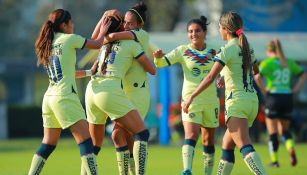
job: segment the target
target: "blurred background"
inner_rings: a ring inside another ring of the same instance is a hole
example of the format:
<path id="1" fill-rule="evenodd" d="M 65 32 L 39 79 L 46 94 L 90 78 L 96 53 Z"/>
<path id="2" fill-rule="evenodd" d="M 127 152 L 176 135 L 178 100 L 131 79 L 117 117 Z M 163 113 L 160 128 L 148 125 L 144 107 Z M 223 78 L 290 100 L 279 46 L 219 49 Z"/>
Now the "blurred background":
<path id="1" fill-rule="evenodd" d="M 25 137 L 42 137 L 42 130 L 41 105 L 44 93 L 49 85 L 47 75 L 42 68 L 36 66 L 36 56 L 34 50 L 35 39 L 43 22 L 47 19 L 48 14 L 56 8 L 63 8 L 69 11 L 75 24 L 75 33 L 90 38 L 93 29 L 105 10 L 117 8 L 123 13 L 135 4 L 137 0 L 93 0 L 89 1 L 81 0 L 68 1 L 60 0 L 0 0 L 0 32 L 1 36 L 0 49 L 0 139 L 5 139 Z M 150 41 L 167 52 L 182 44 L 188 43 L 186 24 L 191 18 L 198 18 L 202 15 L 206 16 L 210 23 L 206 42 L 217 50 L 226 43 L 220 39 L 218 32 L 218 20 L 222 12 L 232 10 L 238 12 L 243 18 L 245 31 L 250 42 L 253 46 L 258 60 L 262 60 L 266 57 L 265 53 L 266 45 L 272 38 L 279 38 L 281 42 L 286 56 L 295 60 L 307 70 L 307 53 L 306 49 L 307 39 L 307 1 L 301 0 L 191 0 L 167 0 L 163 1 L 143 0 L 148 6 L 148 16 L 145 28 L 150 34 Z M 151 96 L 151 106 L 146 119 L 146 125 L 151 131 L 151 142 L 161 142 L 161 134 L 165 135 L 163 145 L 172 142 L 181 143 L 182 131 L 180 115 L 180 100 L 183 75 L 180 65 L 169 67 L 161 70 L 156 76 L 150 76 Z M 295 95 L 295 107 L 292 125 L 292 130 L 295 134 L 297 141 L 307 141 L 307 87 L 306 82 L 301 92 Z M 261 109 L 251 132 L 254 141 L 264 142 L 266 138 L 266 129 L 264 125 L 264 116 Z M 78 51 L 77 62 L 77 69 L 88 69 L 93 61 L 84 57 L 88 51 Z M 81 102 L 84 104 L 84 93 L 89 78 L 77 80 Z M 223 134 L 224 116 L 223 111 L 220 111 L 220 120 L 219 137 Z M 169 81 L 163 84 L 159 81 L 162 76 L 167 76 Z M 223 93 L 220 93 L 221 105 L 223 110 Z M 166 103 L 161 104 L 162 97 L 166 97 Z M 160 93 L 163 88 L 167 88 L 166 93 Z M 162 116 L 162 110 L 166 110 L 166 112 Z M 160 120 L 163 116 L 167 120 Z M 163 125 L 164 129 L 160 130 Z"/>

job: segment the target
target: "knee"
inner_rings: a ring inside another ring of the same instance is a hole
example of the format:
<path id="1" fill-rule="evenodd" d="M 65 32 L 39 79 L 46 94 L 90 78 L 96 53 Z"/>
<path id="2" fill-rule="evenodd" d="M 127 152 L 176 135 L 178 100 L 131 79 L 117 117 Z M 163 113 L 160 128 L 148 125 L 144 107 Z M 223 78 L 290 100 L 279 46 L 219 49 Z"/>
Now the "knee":
<path id="1" fill-rule="evenodd" d="M 148 130 L 149 129 L 146 129 L 140 132 L 135 135 L 135 140 L 144 141 L 146 141 L 147 142 L 149 138 L 150 134 Z"/>

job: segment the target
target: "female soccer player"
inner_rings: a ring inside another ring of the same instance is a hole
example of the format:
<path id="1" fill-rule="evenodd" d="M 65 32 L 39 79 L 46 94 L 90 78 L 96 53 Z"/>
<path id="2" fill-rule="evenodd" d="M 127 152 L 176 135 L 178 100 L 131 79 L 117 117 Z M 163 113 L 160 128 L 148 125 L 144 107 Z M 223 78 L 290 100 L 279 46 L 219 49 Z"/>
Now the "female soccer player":
<path id="1" fill-rule="evenodd" d="M 161 49 L 154 52 L 154 61 L 157 67 L 162 67 L 169 66 L 176 63 L 180 63 L 184 73 L 184 78 L 182 94 L 183 101 L 188 100 L 188 97 L 192 95 L 192 93 L 198 86 L 204 77 L 206 77 L 211 69 L 214 63 L 213 59 L 216 53 L 216 51 L 209 46 L 205 41 L 207 30 L 207 17 L 202 16 L 198 19 L 193 19 L 188 22 L 187 27 L 188 37 L 191 43 L 179 46 L 168 54 L 164 54 Z M 204 171 L 206 175 L 210 175 L 212 172 L 214 161 L 214 141 L 215 129 L 218 125 L 219 102 L 215 85 L 211 85 L 206 92 L 201 93 L 193 102 L 189 111 L 189 113 L 182 113 L 182 117 L 184 129 L 185 137 L 184 143 L 182 148 L 183 170 L 182 174 L 191 175 L 194 150 L 199 134 L 200 129 L 201 129 L 204 163 Z"/>
<path id="2" fill-rule="evenodd" d="M 144 50 L 146 55 L 148 56 L 151 54 L 149 50 L 149 37 L 147 32 L 142 29 L 146 21 L 146 15 L 147 7 L 144 2 L 139 2 L 126 12 L 124 19 L 124 27 L 125 31 L 112 33 L 106 36 L 107 42 L 111 42 L 117 40 L 135 40 L 141 45 Z M 133 103 L 143 119 L 145 118 L 149 107 L 150 101 L 150 92 L 149 90 L 147 72 L 143 68 L 138 62 L 139 61 L 134 60 L 131 66 L 125 76 L 123 80 L 123 88 L 127 96 Z M 118 125 L 115 125 L 112 133 L 112 137 L 114 144 L 116 148 L 116 152 L 119 169 L 120 171 L 124 170 L 123 163 L 128 161 L 124 159 L 129 157 L 129 171 L 130 175 L 135 175 L 133 153 L 133 138 L 131 134 L 122 128 Z M 124 172 L 120 172 L 121 175 Z"/>
<path id="3" fill-rule="evenodd" d="M 99 36 L 94 40 L 89 40 L 73 33 L 74 31 L 74 25 L 69 12 L 62 9 L 57 9 L 50 14 L 48 19 L 43 25 L 36 41 L 35 45 L 36 53 L 38 57 L 37 64 L 45 67 L 49 77 L 49 86 L 44 96 L 42 108 L 44 131 L 44 137 L 41 145 L 34 156 L 31 165 L 28 175 L 36 175 L 40 173 L 49 155 L 53 152 L 60 137 L 61 131 L 62 129 L 69 128 L 76 141 L 80 148 L 81 159 L 86 170 L 87 174 L 97 174 L 96 160 L 93 151 L 93 146 L 88 129 L 88 125 L 86 121 L 85 113 L 78 98 L 75 79 L 76 49 L 88 48 L 93 49 L 97 49 L 101 47 L 105 34 L 110 24 L 109 20 L 105 17 L 104 19 L 99 28 L 100 28 Z M 85 72 L 81 73 L 79 72 L 78 76 L 84 76 Z M 88 70 L 86 74 L 91 74 Z"/>
<path id="4" fill-rule="evenodd" d="M 192 109 L 191 103 L 196 100 L 197 96 L 211 85 L 214 80 L 223 68 L 223 74 L 225 81 L 225 103 L 226 113 L 225 119 L 227 127 L 223 140 L 222 149 L 222 158 L 220 161 L 218 169 L 218 174 L 230 174 L 235 161 L 234 150 L 236 145 L 240 150 L 248 167 L 254 174 L 261 175 L 265 174 L 265 171 L 261 162 L 260 158 L 251 144 L 248 128 L 251 126 L 257 114 L 258 108 L 258 99 L 254 88 L 252 82 L 253 77 L 252 72 L 254 69 L 254 74 L 258 74 L 258 68 L 255 64 L 255 59 L 253 50 L 251 49 L 243 32 L 243 22 L 241 18 L 237 13 L 231 12 L 227 12 L 221 16 L 219 23 L 220 27 L 219 29 L 222 39 L 227 41 L 227 44 L 220 50 L 215 59 L 216 60 L 210 72 L 201 83 L 194 91 L 191 96 L 185 99 L 183 107 L 183 111 L 187 113 Z"/>
<path id="5" fill-rule="evenodd" d="M 271 161 L 272 161 L 271 165 L 274 167 L 279 167 L 279 165 L 277 153 L 279 145 L 278 137 L 278 133 L 281 135 L 286 147 L 290 154 L 291 160 L 291 165 L 294 166 L 297 164 L 297 160 L 294 149 L 294 145 L 291 134 L 289 130 L 289 127 L 292 115 L 293 107 L 293 101 L 292 94 L 297 93 L 302 86 L 306 77 L 303 68 L 299 66 L 296 62 L 291 59 L 286 59 L 286 58 L 282 50 L 281 44 L 278 39 L 274 39 L 268 43 L 266 54 L 267 53 L 268 58 L 261 62 L 260 67 L 260 76 L 266 80 L 266 88 L 261 83 L 257 82 L 258 86 L 261 87 L 262 91 L 266 98 L 266 124 L 269 135 L 269 142 L 268 142 L 270 153 Z M 292 78 L 296 76 L 299 78 L 295 85 L 292 88 Z"/>
<path id="6" fill-rule="evenodd" d="M 120 41 L 115 41 L 108 44 L 101 49 L 99 57 L 99 65 L 98 72 L 88 84 L 86 92 L 86 106 L 89 124 L 91 122 L 92 128 L 91 135 L 95 143 L 97 143 L 96 147 L 100 148 L 102 142 L 101 129 L 104 125 L 108 115 L 115 123 L 115 124 L 128 131 L 131 132 L 135 139 L 133 148 L 134 158 L 136 165 L 136 174 L 145 174 L 147 155 L 147 145 L 149 134 L 136 108 L 128 98 L 122 88 L 122 80 L 126 74 L 133 62 L 133 60 L 137 60 L 144 70 L 152 74 L 155 74 L 155 69 L 144 53 L 143 49 L 141 47 L 136 41 L 130 40 L 118 40 Z M 128 167 L 128 162 L 123 162 L 124 166 Z M 120 30 L 120 25 L 117 30 L 109 31 L 110 32 L 114 32 Z M 125 148 L 119 147 L 118 152 Z M 128 156 L 125 160 L 129 160 L 129 153 Z"/>

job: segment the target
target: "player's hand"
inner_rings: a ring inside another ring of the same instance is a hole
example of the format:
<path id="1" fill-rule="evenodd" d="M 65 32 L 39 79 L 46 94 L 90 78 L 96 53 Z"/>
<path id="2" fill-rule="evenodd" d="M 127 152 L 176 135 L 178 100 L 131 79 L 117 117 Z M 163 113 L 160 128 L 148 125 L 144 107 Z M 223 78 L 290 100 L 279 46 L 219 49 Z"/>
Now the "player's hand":
<path id="1" fill-rule="evenodd" d="M 165 55 L 161 49 L 159 49 L 153 52 L 153 56 L 156 58 L 161 58 Z"/>
<path id="2" fill-rule="evenodd" d="M 193 98 L 192 97 L 188 98 L 185 102 L 184 100 L 182 108 L 185 113 L 188 113 L 188 109 L 193 100 Z"/>
<path id="3" fill-rule="evenodd" d="M 222 76 L 218 78 L 216 82 L 217 87 L 220 88 L 224 88 L 225 84 L 224 77 Z"/>
<path id="4" fill-rule="evenodd" d="M 103 35 L 107 35 L 106 34 L 111 24 L 111 21 L 109 17 L 105 16 L 104 16 L 102 20 L 101 27 L 100 26 L 100 31 Z"/>
<path id="5" fill-rule="evenodd" d="M 98 60 L 96 60 L 94 64 L 92 66 L 90 70 L 91 70 L 91 74 L 93 75 L 97 73 L 98 69 Z"/>
<path id="6" fill-rule="evenodd" d="M 115 18 L 116 20 L 121 21 L 122 21 L 123 18 L 119 10 L 115 9 L 110 9 L 112 10 L 108 10 L 104 12 L 103 17 L 106 16 L 107 17 L 111 17 L 111 16 Z"/>

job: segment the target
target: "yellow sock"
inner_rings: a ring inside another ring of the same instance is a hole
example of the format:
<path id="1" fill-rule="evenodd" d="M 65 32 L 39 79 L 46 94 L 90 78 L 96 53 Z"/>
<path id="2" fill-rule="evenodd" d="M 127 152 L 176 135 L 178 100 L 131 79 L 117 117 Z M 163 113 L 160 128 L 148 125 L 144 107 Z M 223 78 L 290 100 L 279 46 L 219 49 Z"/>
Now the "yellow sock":
<path id="1" fill-rule="evenodd" d="M 135 163 L 135 167 L 136 175 L 144 175 L 145 173 L 147 160 L 148 152 L 148 142 L 144 141 L 136 140 L 134 143 L 133 152 Z"/>
<path id="2" fill-rule="evenodd" d="M 35 153 L 32 159 L 30 170 L 29 169 L 28 175 L 36 175 L 40 174 L 41 171 L 44 165 L 46 160 L 42 157 L 36 154 Z"/>
<path id="3" fill-rule="evenodd" d="M 204 166 L 204 175 L 211 175 L 213 170 L 214 162 L 214 153 L 212 154 L 204 153 L 203 151 Z"/>
<path id="4" fill-rule="evenodd" d="M 84 155 L 81 157 L 82 165 L 85 169 L 87 174 L 90 175 L 97 175 L 98 173 L 97 165 L 96 161 L 96 157 L 93 153 L 91 154 Z"/>
<path id="5" fill-rule="evenodd" d="M 124 150 L 126 151 L 117 151 L 116 153 L 117 161 L 118 165 L 119 175 L 128 175 L 128 166 L 129 162 L 130 154 L 129 150 Z"/>
<path id="6" fill-rule="evenodd" d="M 130 157 L 129 162 L 129 175 L 135 175 L 135 162 L 133 157 Z"/>
<path id="7" fill-rule="evenodd" d="M 266 173 L 261 161 L 260 157 L 259 156 L 256 152 L 251 152 L 245 156 L 244 159 L 245 162 L 249 169 L 256 175 L 266 175 Z"/>
<path id="8" fill-rule="evenodd" d="M 194 147 L 190 145 L 185 144 L 185 145 L 182 146 L 182 152 L 183 166 L 184 170 L 188 170 L 186 169 L 192 170 L 192 165 L 194 154 Z"/>
<path id="9" fill-rule="evenodd" d="M 294 148 L 294 144 L 293 139 L 287 139 L 285 142 L 285 143 L 286 148 L 289 152 L 291 148 Z"/>
<path id="10" fill-rule="evenodd" d="M 230 175 L 234 165 L 234 163 L 223 160 L 220 160 L 218 167 L 217 174 L 218 175 Z"/>

